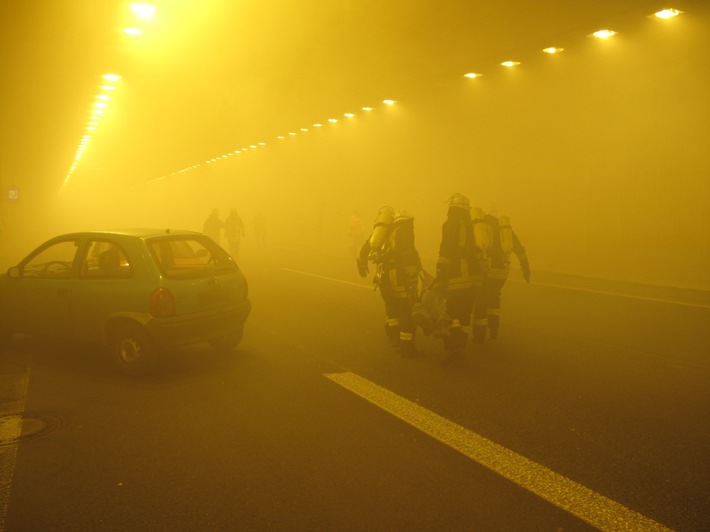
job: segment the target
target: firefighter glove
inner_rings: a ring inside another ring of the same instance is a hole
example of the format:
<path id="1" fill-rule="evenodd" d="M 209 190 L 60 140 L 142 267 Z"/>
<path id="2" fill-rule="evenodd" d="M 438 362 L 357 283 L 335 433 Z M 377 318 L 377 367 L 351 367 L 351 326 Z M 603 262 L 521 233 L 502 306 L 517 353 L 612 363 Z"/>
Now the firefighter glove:
<path id="1" fill-rule="evenodd" d="M 368 265 L 366 260 L 358 259 L 357 260 L 357 265 L 359 274 L 361 277 L 365 277 L 368 275 L 369 271 Z"/>
<path id="2" fill-rule="evenodd" d="M 530 281 L 530 276 L 531 272 L 529 264 L 527 261 L 522 261 L 521 264 L 523 275 L 527 283 L 531 282 Z"/>

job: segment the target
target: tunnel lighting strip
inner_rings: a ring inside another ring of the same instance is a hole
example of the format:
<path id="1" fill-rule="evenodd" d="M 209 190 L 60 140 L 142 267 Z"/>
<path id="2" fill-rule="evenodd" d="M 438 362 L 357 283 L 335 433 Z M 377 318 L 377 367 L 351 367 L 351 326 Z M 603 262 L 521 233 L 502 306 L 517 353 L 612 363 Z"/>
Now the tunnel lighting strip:
<path id="1" fill-rule="evenodd" d="M 433 438 L 535 495 L 603 531 L 646 531 L 671 532 L 669 528 L 525 457 L 445 418 L 370 381 L 351 372 L 323 374 L 326 378 Z"/>
<path id="2" fill-rule="evenodd" d="M 118 74 L 108 73 L 101 77 L 102 83 L 99 87 L 99 92 L 95 96 L 95 101 L 92 103 L 90 116 L 86 123 L 85 129 L 76 152 L 70 168 L 65 177 L 62 187 L 67 184 L 77 167 L 87 147 L 102 119 L 108 106 L 113 93 L 116 88 L 116 84 L 121 78 Z"/>
<path id="3" fill-rule="evenodd" d="M 164 179 L 188 172 L 207 164 L 213 164 L 227 158 L 247 152 L 247 148 L 242 148 L 230 152 L 222 156 L 218 156 L 148 181 L 148 183 Z M 676 9 L 667 8 L 654 14 L 657 18 L 665 19 L 677 16 L 683 12 Z M 309 128 L 300 128 L 299 132 L 291 131 L 286 134 L 280 134 L 275 137 L 277 141 L 283 141 L 309 131 Z M 594 32 L 591 36 L 601 39 L 606 39 L 619 34 L 612 30 L 605 29 Z M 563 52 L 564 48 L 556 46 L 552 46 L 542 49 L 545 54 L 554 55 Z M 507 60 L 500 63 L 500 65 L 506 68 L 513 68 L 519 66 L 521 63 L 515 60 Z M 476 72 L 470 72 L 463 75 L 469 79 L 479 79 L 483 74 Z M 396 100 L 386 99 L 381 102 L 387 106 L 395 104 Z M 323 127 L 325 123 L 317 122 L 311 125 L 317 129 Z M 369 112 L 373 111 L 373 107 L 365 106 L 360 109 L 365 112 Z M 355 113 L 348 112 L 342 116 L 350 118 L 356 117 Z M 333 118 L 328 118 L 327 123 L 337 123 L 339 119 Z M 251 145 L 249 149 L 254 149 L 257 146 Z M 260 146 L 265 146 L 265 143 L 259 143 Z"/>
<path id="4" fill-rule="evenodd" d="M 116 84 L 122 77 L 116 74 L 110 73 L 102 75 L 102 83 L 99 87 L 100 92 L 95 96 L 96 101 L 92 104 L 92 112 L 88 121 L 71 165 L 59 190 L 65 187 L 76 170 L 82 157 L 108 106 L 108 102 L 116 88 Z M 128 8 L 134 17 L 135 26 L 127 27 L 121 31 L 125 34 L 132 37 L 143 35 L 144 31 L 142 27 L 143 23 L 151 21 L 154 17 L 157 10 L 155 6 L 145 3 L 131 3 Z"/>
<path id="5" fill-rule="evenodd" d="M 267 145 L 265 141 L 249 144 L 249 145 L 206 160 L 148 181 L 146 183 L 161 180 L 191 171 L 205 165 L 214 164 L 226 159 L 263 147 Z M 71 167 L 65 178 L 63 185 L 65 186 L 76 169 L 81 158 L 91 137 L 90 133 L 95 130 L 106 106 L 98 107 L 100 103 L 106 103 L 103 97 L 101 102 L 97 102 L 92 118 L 87 127 L 87 133 L 83 136 Z M 340 120 L 332 116 L 323 122 L 315 122 L 309 127 L 303 127 L 298 130 L 274 136 L 277 141 L 284 141 L 302 134 L 308 133 L 311 127 L 318 129 L 323 128 L 325 124 L 337 124 Z M 129 8 L 140 21 L 151 19 L 155 14 L 155 7 L 149 4 L 133 3 Z M 649 16 L 658 19 L 672 19 L 685 12 L 672 8 L 666 8 Z M 607 29 L 603 29 L 593 32 L 591 36 L 604 40 L 617 35 L 615 31 Z M 542 50 L 545 54 L 554 55 L 564 51 L 563 47 L 551 46 Z M 521 62 L 514 60 L 506 60 L 499 64 L 506 68 L 511 68 L 519 66 Z M 469 79 L 479 79 L 483 74 L 476 72 L 470 72 L 463 75 Z M 143 32 L 137 27 L 123 30 L 136 35 Z M 387 106 L 395 105 L 396 100 L 386 99 L 381 102 Z M 363 106 L 360 110 L 366 113 L 371 112 L 375 109 L 370 106 Z M 357 115 L 352 112 L 346 112 L 342 116 L 351 119 Z"/>
<path id="6" fill-rule="evenodd" d="M 256 144 L 251 144 L 247 147 L 239 148 L 221 155 L 213 157 L 204 161 L 159 177 L 150 180 L 145 183 L 149 183 L 162 180 L 182 174 L 206 165 L 213 164 L 237 155 L 244 154 L 251 150 L 267 146 L 266 142 L 262 141 Z M 283 141 L 296 136 L 307 133 L 313 129 L 320 129 L 329 124 L 338 124 L 342 119 L 332 117 L 322 122 L 316 122 L 307 127 L 302 127 L 295 131 L 291 131 L 286 134 L 281 134 L 274 136 L 277 141 Z M 390 99 L 385 99 L 381 102 L 386 106 L 392 106 L 396 104 L 398 100 Z M 356 113 L 350 112 L 346 112 L 341 115 L 346 119 L 351 119 L 357 117 Z M 365 113 L 373 112 L 375 108 L 371 106 L 364 106 L 359 109 Z"/>

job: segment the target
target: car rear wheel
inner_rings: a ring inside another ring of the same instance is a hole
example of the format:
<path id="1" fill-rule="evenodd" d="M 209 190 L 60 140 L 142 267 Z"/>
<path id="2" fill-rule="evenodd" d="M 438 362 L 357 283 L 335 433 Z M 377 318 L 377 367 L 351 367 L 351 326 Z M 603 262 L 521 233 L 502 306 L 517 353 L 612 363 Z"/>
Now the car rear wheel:
<path id="1" fill-rule="evenodd" d="M 111 333 L 109 345 L 113 364 L 123 373 L 130 376 L 136 376 L 145 375 L 155 370 L 158 359 L 158 351 L 155 345 L 143 328 L 138 325 L 130 323 L 123 323 L 116 326 Z"/>
<path id="2" fill-rule="evenodd" d="M 236 332 L 222 337 L 210 339 L 209 342 L 214 349 L 221 352 L 228 352 L 234 349 L 240 342 L 243 336 L 243 328 L 241 328 Z"/>

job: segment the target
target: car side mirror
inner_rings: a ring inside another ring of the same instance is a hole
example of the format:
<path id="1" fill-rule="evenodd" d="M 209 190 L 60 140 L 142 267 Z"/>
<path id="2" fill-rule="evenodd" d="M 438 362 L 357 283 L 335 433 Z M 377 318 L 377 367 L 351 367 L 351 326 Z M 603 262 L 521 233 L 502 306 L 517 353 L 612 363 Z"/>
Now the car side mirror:
<path id="1" fill-rule="evenodd" d="M 8 269 L 7 273 L 8 277 L 14 279 L 18 279 L 21 277 L 20 272 L 20 268 L 17 266 L 13 266 Z"/>

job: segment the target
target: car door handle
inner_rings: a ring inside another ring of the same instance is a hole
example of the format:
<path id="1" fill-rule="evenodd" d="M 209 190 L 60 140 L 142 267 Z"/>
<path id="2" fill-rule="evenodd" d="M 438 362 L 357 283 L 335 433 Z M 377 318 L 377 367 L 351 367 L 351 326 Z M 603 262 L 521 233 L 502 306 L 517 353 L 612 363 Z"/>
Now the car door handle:
<path id="1" fill-rule="evenodd" d="M 64 288 L 62 288 L 57 290 L 57 295 L 61 297 L 65 297 L 68 296 L 68 289 Z"/>

